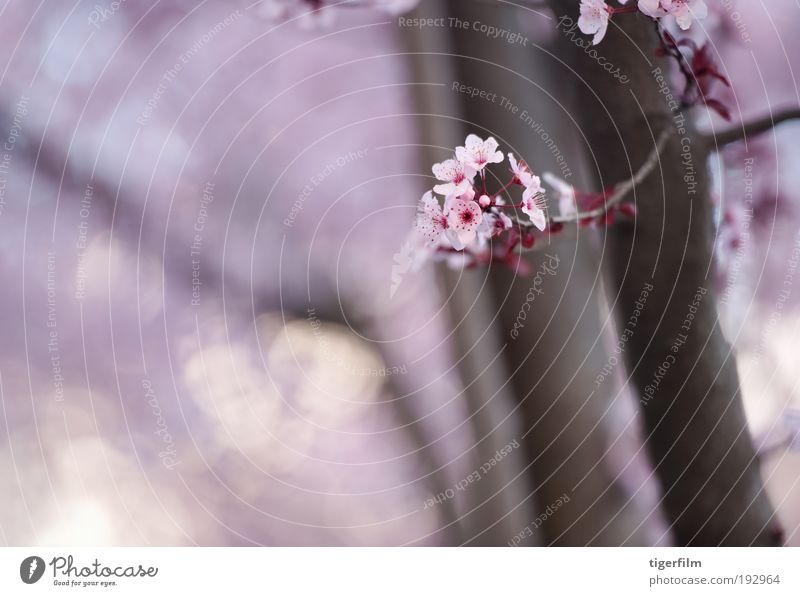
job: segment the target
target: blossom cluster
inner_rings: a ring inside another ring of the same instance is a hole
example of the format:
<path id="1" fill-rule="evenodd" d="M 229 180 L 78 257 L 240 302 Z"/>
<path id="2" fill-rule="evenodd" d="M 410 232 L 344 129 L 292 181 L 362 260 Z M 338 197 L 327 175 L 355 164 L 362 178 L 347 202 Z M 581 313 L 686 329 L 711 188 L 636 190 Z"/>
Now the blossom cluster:
<path id="1" fill-rule="evenodd" d="M 616 0 L 623 6 L 617 7 L 611 6 L 603 0 L 581 0 L 578 26 L 582 32 L 593 36 L 593 44 L 597 45 L 605 36 L 610 18 L 615 14 L 620 13 L 640 12 L 654 19 L 661 19 L 667 17 L 673 18 L 681 29 L 685 30 L 690 27 L 693 19 L 706 18 L 708 10 L 703 0 L 637 0 L 635 7 L 633 0 L 628 7 L 629 0 Z"/>
<path id="2" fill-rule="evenodd" d="M 661 19 L 668 17 L 673 18 L 680 29 L 685 30 L 691 26 L 693 20 L 706 17 L 709 11 L 703 0 L 618 0 L 622 6 L 612 7 L 603 0 L 581 0 L 578 26 L 583 33 L 593 35 L 593 45 L 598 44 L 605 36 L 610 18 L 615 14 L 640 12 L 655 20 L 660 40 L 660 46 L 656 51 L 657 56 L 673 58 L 685 79 L 685 87 L 680 107 L 689 107 L 702 104 L 715 111 L 726 119 L 730 119 L 730 114 L 726 106 L 716 98 L 711 97 L 711 86 L 718 80 L 729 87 L 728 79 L 719 71 L 713 60 L 707 44 L 700 45 L 688 38 L 678 39 L 669 32 L 661 23 Z"/>
<path id="3" fill-rule="evenodd" d="M 547 225 L 543 199 L 544 193 L 540 178 L 532 173 L 524 161 L 518 161 L 512 153 L 508 153 L 510 180 L 498 192 L 490 193 L 487 186 L 487 165 L 501 163 L 506 159 L 493 136 L 485 140 L 471 133 L 463 146 L 456 147 L 454 157 L 433 165 L 432 170 L 438 183 L 421 198 L 413 234 L 418 251 L 443 254 L 463 253 L 477 259 L 487 258 L 491 239 L 505 235 L 502 251 L 508 255 L 518 243 L 533 244 L 531 226 L 543 232 Z M 513 187 L 522 188 L 521 203 L 507 203 L 503 195 Z M 516 219 L 515 214 L 517 209 L 528 219 Z M 441 205 L 434 193 L 443 197 Z"/>
<path id="4" fill-rule="evenodd" d="M 537 234 L 560 232 L 566 222 L 605 225 L 612 222 L 616 211 L 632 217 L 636 214 L 631 204 L 607 205 L 608 193 L 595 194 L 578 192 L 566 182 L 548 173 L 543 173 L 541 178 L 533 173 L 527 164 L 510 153 L 505 156 L 494 138 L 483 139 L 470 133 L 464 145 L 456 148 L 452 158 L 433 165 L 432 171 L 438 183 L 420 199 L 415 224 L 408 243 L 413 249 L 417 265 L 428 259 L 446 260 L 453 266 L 473 266 L 498 261 L 524 272 L 526 265 L 519 257 L 522 252 L 534 246 Z M 508 158 L 507 182 L 494 192 L 488 191 L 492 178 L 488 174 L 488 166 L 503 163 Z M 549 219 L 542 178 L 552 188 L 551 199 L 558 207 L 558 216 Z M 519 203 L 509 199 L 514 191 L 519 195 Z"/>

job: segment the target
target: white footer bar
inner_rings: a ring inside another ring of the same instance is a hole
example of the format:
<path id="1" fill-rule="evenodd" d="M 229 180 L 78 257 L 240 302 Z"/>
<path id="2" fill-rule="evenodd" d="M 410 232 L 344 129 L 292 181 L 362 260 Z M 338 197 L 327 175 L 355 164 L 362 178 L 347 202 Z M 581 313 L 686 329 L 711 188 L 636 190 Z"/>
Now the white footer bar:
<path id="1" fill-rule="evenodd" d="M 789 594 L 800 595 L 800 553 L 794 549 L 697 549 L 463 548 L 260 548 L 11 548 L 0 549 L 0 594 L 75 594 L 154 595 L 165 594 L 284 595 L 345 594 L 349 596 L 485 595 L 608 593 L 624 595 L 661 594 Z"/>

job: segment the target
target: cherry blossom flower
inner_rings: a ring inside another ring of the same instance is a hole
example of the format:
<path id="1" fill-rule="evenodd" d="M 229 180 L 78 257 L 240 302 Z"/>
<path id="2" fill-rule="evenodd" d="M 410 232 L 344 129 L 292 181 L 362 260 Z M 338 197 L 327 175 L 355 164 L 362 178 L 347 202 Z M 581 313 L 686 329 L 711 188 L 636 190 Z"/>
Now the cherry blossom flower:
<path id="1" fill-rule="evenodd" d="M 592 42 L 593 45 L 597 45 L 605 36 L 612 10 L 603 0 L 581 0 L 580 9 L 580 16 L 578 20 L 578 26 L 581 32 L 594 35 Z"/>
<path id="2" fill-rule="evenodd" d="M 603 0 L 581 0 L 578 27 L 583 33 L 593 35 L 592 45 L 597 45 L 604 37 L 607 31 L 609 21 L 614 14 L 636 12 L 637 10 L 655 19 L 659 19 L 669 16 L 674 17 L 680 28 L 684 30 L 688 29 L 694 19 L 707 17 L 708 10 L 704 0 L 638 0 L 637 6 L 613 7 Z M 629 0 L 618 0 L 619 4 L 627 5 Z"/>
<path id="3" fill-rule="evenodd" d="M 466 139 L 465 146 L 456 148 L 456 157 L 458 161 L 477 172 L 482 171 L 489 163 L 501 163 L 503 160 L 503 153 L 498 150 L 498 143 L 492 136 L 485 140 L 471 133 Z"/>
<path id="4" fill-rule="evenodd" d="M 449 210 L 449 205 L 454 201 L 470 201 L 475 199 L 476 193 L 475 188 L 470 184 L 462 194 L 455 194 L 446 196 L 445 201 L 445 205 L 444 212 L 446 216 Z"/>
<path id="5" fill-rule="evenodd" d="M 543 198 L 541 194 L 537 194 L 533 195 L 523 196 L 522 207 L 522 212 L 528 215 L 531 221 L 536 228 L 542 231 L 546 228 L 547 222 L 545 212 L 543 208 Z"/>
<path id="6" fill-rule="evenodd" d="M 498 208 L 504 206 L 506 203 L 502 197 L 498 196 L 494 200 L 494 207 L 484 212 L 482 221 L 477 231 L 477 237 L 479 246 L 484 247 L 490 239 L 499 236 L 513 228 L 514 224 L 513 220 Z"/>
<path id="7" fill-rule="evenodd" d="M 508 153 L 508 158 L 511 166 L 511 170 L 514 174 L 517 181 L 523 186 L 527 188 L 533 184 L 533 179 L 534 177 L 528 168 L 526 163 L 523 161 L 518 162 L 514 155 L 512 153 Z"/>
<path id="8" fill-rule="evenodd" d="M 542 176 L 545 182 L 554 189 L 558 203 L 560 215 L 566 217 L 574 216 L 577 212 L 575 189 L 565 181 L 546 171 Z"/>
<path id="9" fill-rule="evenodd" d="M 408 243 L 412 245 L 411 257 L 405 254 L 411 250 L 404 245 L 405 252 L 396 258 L 398 276 L 406 269 L 424 260 L 448 263 L 452 266 L 471 268 L 498 262 L 520 273 L 530 270 L 522 255 L 535 247 L 537 234 L 546 230 L 551 235 L 561 231 L 571 216 L 574 223 L 587 223 L 578 218 L 576 196 L 583 202 L 587 196 L 598 202 L 595 215 L 583 219 L 598 225 L 611 225 L 616 210 L 635 215 L 632 205 L 603 207 L 604 193 L 593 195 L 578 193 L 570 185 L 549 173 L 542 176 L 555 191 L 563 219 L 549 221 L 546 213 L 545 192 L 541 180 L 524 161 L 508 153 L 511 177 L 492 191 L 486 168 L 489 164 L 504 162 L 504 156 L 493 137 L 485 140 L 471 133 L 463 146 L 456 149 L 456 157 L 434 165 L 433 172 L 440 183 L 420 199 L 415 225 Z M 521 200 L 512 199 L 509 195 L 515 187 L 522 187 Z M 473 182 L 479 171 L 481 175 L 481 189 L 477 189 Z M 509 210 L 521 210 L 527 217 L 514 217 Z M 434 192 L 445 197 L 437 197 Z"/>
<path id="10" fill-rule="evenodd" d="M 538 195 L 544 195 L 544 189 L 542 188 L 540 179 L 538 176 L 530 175 L 524 190 L 523 195 L 523 202 L 528 201 L 534 198 Z"/>
<path id="11" fill-rule="evenodd" d="M 514 174 L 516 180 L 526 189 L 523 193 L 523 212 L 530 216 L 531 220 L 538 229 L 543 230 L 546 225 L 546 221 L 543 210 L 541 208 L 541 196 L 544 192 L 542 187 L 540 178 L 532 174 L 524 162 L 518 162 L 512 153 L 508 153 L 508 157 L 511 165 L 511 170 Z"/>
<path id="12" fill-rule="evenodd" d="M 463 250 L 464 247 L 476 239 L 477 231 L 482 222 L 483 214 L 479 205 L 473 201 L 454 200 L 450 203 L 450 207 L 447 217 L 448 230 L 447 237 L 456 250 Z"/>
<path id="13" fill-rule="evenodd" d="M 483 215 L 483 220 L 480 227 L 477 231 L 478 239 L 485 242 L 492 238 L 500 235 L 504 232 L 513 228 L 513 221 L 505 214 L 501 212 L 488 212 Z"/>
<path id="14" fill-rule="evenodd" d="M 549 173 L 541 174 L 557 199 L 560 216 L 548 218 L 545 191 L 540 180 L 524 161 L 508 153 L 511 176 L 492 189 L 493 179 L 486 175 L 485 168 L 489 163 L 500 163 L 505 160 L 493 138 L 484 141 L 475 135 L 469 135 L 464 147 L 457 148 L 456 158 L 432 166 L 438 181 L 446 182 L 425 193 L 419 204 L 415 227 L 409 240 L 413 250 L 405 245 L 395 260 L 393 280 L 423 261 L 445 262 L 452 266 L 471 268 L 498 263 L 522 275 L 531 272 L 523 254 L 534 249 L 539 235 L 544 231 L 550 237 L 559 233 L 570 223 L 582 226 L 611 226 L 618 215 L 636 219 L 635 203 L 621 203 L 621 197 L 609 194 L 615 186 L 596 193 L 577 191 L 565 181 Z M 479 170 L 481 175 L 479 191 L 472 183 Z M 632 12 L 638 9 L 632 4 L 629 8 L 617 9 L 611 12 Z M 521 201 L 510 197 L 521 186 Z M 435 196 L 434 192 L 445 195 L 443 199 Z M 518 217 L 519 210 L 528 217 Z"/>
<path id="15" fill-rule="evenodd" d="M 423 196 L 419 203 L 415 229 L 421 239 L 425 247 L 432 247 L 437 245 L 443 232 L 447 229 L 448 223 L 437 200 L 433 196 L 429 190 Z"/>
<path id="16" fill-rule="evenodd" d="M 653 18 L 661 18 L 669 15 L 674 17 L 679 27 L 683 30 L 687 30 L 691 25 L 693 19 L 705 18 L 708 14 L 708 10 L 704 0 L 638 0 L 639 11 Z"/>
<path id="17" fill-rule="evenodd" d="M 467 193 L 472 186 L 472 182 L 476 173 L 472 167 L 454 159 L 450 159 L 443 162 L 435 164 L 432 168 L 433 173 L 437 180 L 447 183 L 434 186 L 434 192 L 447 196 L 458 196 Z"/>
<path id="18" fill-rule="evenodd" d="M 510 166 L 511 171 L 515 176 L 516 180 L 521 180 L 522 175 L 527 171 L 527 165 L 523 162 L 519 163 L 513 154 L 514 153 L 508 153 L 508 158 Z"/>

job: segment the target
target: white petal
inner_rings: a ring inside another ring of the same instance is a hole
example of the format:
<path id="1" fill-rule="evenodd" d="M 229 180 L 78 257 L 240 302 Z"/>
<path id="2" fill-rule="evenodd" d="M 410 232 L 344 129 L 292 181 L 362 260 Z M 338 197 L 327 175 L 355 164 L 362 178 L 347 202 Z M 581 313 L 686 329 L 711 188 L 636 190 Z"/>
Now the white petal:
<path id="1" fill-rule="evenodd" d="M 535 227 L 542 231 L 546 228 L 546 218 L 543 210 L 536 208 L 530 215 L 531 221 Z"/>
<path id="2" fill-rule="evenodd" d="M 474 134 L 471 134 L 467 136 L 465 143 L 465 147 L 471 151 L 477 149 L 483 146 L 484 142 L 481 138 Z"/>
<path id="3" fill-rule="evenodd" d="M 458 164 L 455 160 L 449 159 L 439 163 L 432 165 L 432 172 L 438 180 L 445 181 L 452 181 L 454 178 L 458 169 Z"/>
<path id="4" fill-rule="evenodd" d="M 488 161 L 490 163 L 499 163 L 503 162 L 504 158 L 503 153 L 500 151 L 496 151 L 494 154 L 489 156 Z"/>
<path id="5" fill-rule="evenodd" d="M 454 194 L 456 187 L 455 183 L 450 182 L 442 185 L 437 185 L 433 187 L 434 192 L 446 196 Z"/>
<path id="6" fill-rule="evenodd" d="M 592 34 L 596 33 L 599 29 L 601 24 L 599 19 L 597 19 L 592 16 L 585 15 L 581 15 L 578 20 L 578 25 L 581 32 L 585 34 Z"/>
<path id="7" fill-rule="evenodd" d="M 666 13 L 661 9 L 659 0 L 638 0 L 638 6 L 639 10 L 644 13 L 644 14 L 653 18 L 657 18 L 665 15 Z"/>
<path id="8" fill-rule="evenodd" d="M 607 20 L 604 20 L 596 34 L 594 36 L 592 41 L 593 45 L 597 45 L 601 42 L 605 35 L 607 30 L 608 22 Z"/>
<path id="9" fill-rule="evenodd" d="M 445 235 L 447 239 L 451 244 L 454 249 L 460 251 L 465 248 L 465 243 L 461 242 L 457 233 L 453 229 L 448 229 Z"/>

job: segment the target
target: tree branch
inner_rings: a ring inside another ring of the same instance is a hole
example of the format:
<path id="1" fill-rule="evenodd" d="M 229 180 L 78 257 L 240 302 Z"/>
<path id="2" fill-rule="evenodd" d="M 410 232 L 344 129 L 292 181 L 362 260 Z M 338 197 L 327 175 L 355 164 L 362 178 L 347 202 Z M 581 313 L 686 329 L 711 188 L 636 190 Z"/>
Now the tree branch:
<path id="1" fill-rule="evenodd" d="M 739 141 L 744 140 L 770 130 L 782 123 L 792 120 L 800 119 L 800 108 L 794 107 L 772 112 L 766 116 L 748 122 L 744 122 L 739 125 L 716 134 L 712 132 L 704 135 L 703 138 L 707 146 L 715 151 L 728 145 Z"/>
<path id="2" fill-rule="evenodd" d="M 673 132 L 669 129 L 665 129 L 661 134 L 658 140 L 645 161 L 632 177 L 615 185 L 612 194 L 607 198 L 602 206 L 588 211 L 581 211 L 568 215 L 547 217 L 548 226 L 554 223 L 575 223 L 581 220 L 594 218 L 602 216 L 619 203 L 638 185 L 642 183 L 660 161 L 660 157 L 668 139 Z M 522 229 L 534 229 L 533 223 L 523 220 L 513 215 L 509 215 L 510 219 Z M 516 247 L 520 254 L 537 252 L 543 248 L 542 244 L 537 244 L 530 248 Z"/>
<path id="3" fill-rule="evenodd" d="M 660 156 L 672 131 L 666 128 L 661 133 L 657 142 L 645 161 L 636 173 L 629 179 L 615 185 L 613 193 L 608 197 L 603 206 L 589 211 L 580 212 L 567 216 L 555 216 L 548 219 L 551 223 L 569 223 L 588 218 L 595 218 L 603 215 L 623 200 L 634 187 L 642 183 L 660 161 Z"/>

